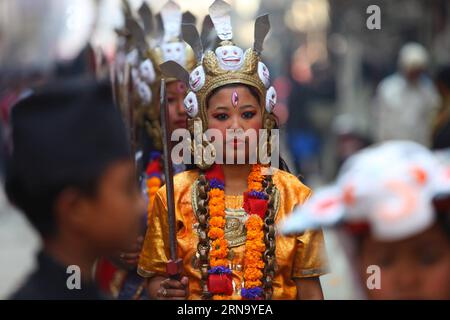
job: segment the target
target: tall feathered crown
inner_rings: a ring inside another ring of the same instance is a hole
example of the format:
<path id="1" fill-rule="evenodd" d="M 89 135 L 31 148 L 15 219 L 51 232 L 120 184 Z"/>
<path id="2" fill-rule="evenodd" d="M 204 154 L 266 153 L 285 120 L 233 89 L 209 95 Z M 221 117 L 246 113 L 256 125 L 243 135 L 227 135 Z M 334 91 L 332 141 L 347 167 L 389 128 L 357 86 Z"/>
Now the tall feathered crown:
<path id="1" fill-rule="evenodd" d="M 190 73 L 174 60 L 163 63 L 160 67 L 165 76 L 174 77 L 185 82 L 189 86 L 190 90 L 185 100 L 185 108 L 190 118 L 200 118 L 203 122 L 205 129 L 207 126 L 207 100 L 214 89 L 230 84 L 246 84 L 256 89 L 260 96 L 260 101 L 265 102 L 264 114 L 271 114 L 276 103 L 277 96 L 274 88 L 270 86 L 270 76 L 268 68 L 261 60 L 261 55 L 264 40 L 270 28 L 268 15 L 259 16 L 255 22 L 255 36 L 253 48 L 249 48 L 245 52 L 233 43 L 233 33 L 230 16 L 231 6 L 222 0 L 216 0 L 209 8 L 210 16 L 218 36 L 221 42 L 214 52 L 210 50 L 204 52 L 200 38 L 195 26 L 184 23 L 182 27 L 183 38 L 193 49 L 197 62 L 197 67 Z"/>
<path id="2" fill-rule="evenodd" d="M 191 22 L 195 23 L 195 18 L 188 12 L 182 14 L 180 7 L 175 2 L 170 0 L 162 8 L 160 14 L 154 16 L 145 1 L 138 12 L 143 26 L 134 19 L 128 18 L 126 23 L 129 27 L 131 34 L 137 48 L 129 53 L 129 63 L 134 67 L 132 73 L 135 88 L 139 96 L 145 104 L 149 104 L 153 101 L 152 92 L 157 92 L 159 83 L 161 76 L 160 64 L 167 61 L 175 61 L 188 70 L 192 70 L 196 63 L 192 49 L 181 40 L 181 28 L 182 22 Z M 168 82 L 172 81 L 177 79 L 167 79 Z"/>
<path id="3" fill-rule="evenodd" d="M 137 123 L 145 127 L 153 142 L 155 149 L 162 149 L 161 132 L 159 120 L 159 109 L 157 108 L 159 85 L 162 74 L 159 65 L 167 61 L 175 61 L 187 70 L 192 70 L 197 64 L 192 50 L 181 38 L 181 23 L 195 23 L 195 17 L 189 12 L 182 13 L 180 8 L 175 2 L 170 0 L 162 8 L 160 14 L 154 15 L 148 5 L 144 2 L 138 11 L 138 16 L 134 18 L 129 5 L 125 6 L 125 30 L 121 33 L 127 36 L 129 46 L 125 64 L 129 67 L 122 70 L 130 69 L 132 104 L 137 106 L 135 116 Z M 128 92 L 128 84 L 125 82 L 122 92 Z M 178 80 L 170 77 L 167 82 Z"/>

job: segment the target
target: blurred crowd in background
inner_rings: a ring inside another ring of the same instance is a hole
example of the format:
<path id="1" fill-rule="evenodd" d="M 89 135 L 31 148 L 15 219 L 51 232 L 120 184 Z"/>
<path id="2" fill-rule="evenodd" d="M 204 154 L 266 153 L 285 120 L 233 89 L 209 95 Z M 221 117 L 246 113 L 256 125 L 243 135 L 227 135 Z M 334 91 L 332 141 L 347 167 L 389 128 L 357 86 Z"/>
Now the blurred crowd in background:
<path id="1" fill-rule="evenodd" d="M 255 17 L 263 13 L 269 13 L 272 28 L 263 53 L 278 92 L 278 104 L 275 111 L 282 124 L 282 153 L 292 171 L 313 189 L 334 179 L 342 163 L 354 153 L 374 143 L 393 139 L 412 140 L 432 149 L 450 148 L 450 2 L 446 0 L 253 0 L 228 0 L 238 17 L 234 26 L 236 42 L 248 48 L 253 40 L 253 22 Z M 116 30 L 124 24 L 120 0 L 0 0 L 0 112 L 3 140 L 2 151 L 8 150 L 9 125 L 8 120 L 11 106 L 33 85 L 49 80 L 91 73 L 100 78 L 108 76 L 109 64 L 114 59 L 117 37 Z M 22 275 L 33 267 L 32 253 L 40 246 L 38 238 L 22 217 L 11 209 L 2 195 L 0 201 L 0 299 L 10 293 Z M 326 298 L 346 299 L 359 297 L 346 280 L 348 269 L 334 232 L 326 232 L 327 247 L 333 269 L 332 273 L 322 278 Z M 181 8 L 201 17 L 207 14 L 209 0 L 177 0 Z M 370 30 L 366 23 L 371 14 L 366 11 L 371 4 L 380 7 L 380 29 Z M 163 5 L 162 1 L 148 0 L 148 4 L 156 11 Z M 131 5 L 135 10 L 142 4 L 142 0 L 131 0 Z"/>

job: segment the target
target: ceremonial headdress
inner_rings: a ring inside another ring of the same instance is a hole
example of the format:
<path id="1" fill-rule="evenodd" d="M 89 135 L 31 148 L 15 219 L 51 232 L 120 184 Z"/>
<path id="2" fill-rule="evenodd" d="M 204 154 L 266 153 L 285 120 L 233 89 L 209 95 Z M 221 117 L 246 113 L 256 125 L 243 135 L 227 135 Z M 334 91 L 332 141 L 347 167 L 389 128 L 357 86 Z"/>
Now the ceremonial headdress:
<path id="1" fill-rule="evenodd" d="M 192 50 L 181 38 L 181 22 L 195 23 L 195 18 L 190 12 L 182 13 L 180 7 L 175 2 L 170 0 L 162 8 L 160 13 L 155 17 L 145 1 L 138 11 L 139 18 L 135 18 L 126 10 L 125 34 L 131 38 L 132 47 L 126 58 L 126 63 L 130 67 L 133 97 L 141 107 L 138 117 L 138 121 L 142 121 L 142 112 L 144 112 L 146 120 L 145 125 L 148 132 L 152 139 L 156 149 L 161 149 L 161 133 L 159 119 L 159 111 L 157 107 L 160 81 L 161 75 L 160 64 L 170 60 L 175 61 L 188 70 L 192 70 L 195 65 L 195 58 Z M 175 78 L 167 78 L 167 82 L 175 81 Z"/>
<path id="2" fill-rule="evenodd" d="M 231 9 L 230 5 L 221 0 L 217 0 L 209 7 L 209 14 L 220 42 L 215 51 L 209 50 L 204 51 L 200 37 L 194 25 L 183 24 L 182 30 L 184 39 L 192 48 L 195 54 L 197 65 L 191 73 L 175 61 L 170 61 L 161 65 L 161 69 L 165 76 L 174 77 L 186 83 L 190 90 L 185 99 L 185 107 L 191 121 L 201 119 L 203 126 L 203 130 L 207 130 L 207 101 L 212 92 L 216 89 L 231 84 L 243 84 L 254 88 L 258 93 L 261 102 L 264 106 L 263 115 L 265 129 L 272 129 L 276 124 L 272 112 L 278 99 L 274 87 L 270 86 L 270 74 L 268 68 L 261 60 L 264 40 L 270 28 L 268 15 L 259 16 L 255 22 L 255 34 L 253 47 L 244 51 L 234 44 L 230 13 Z M 192 126 L 188 126 L 192 132 Z"/>

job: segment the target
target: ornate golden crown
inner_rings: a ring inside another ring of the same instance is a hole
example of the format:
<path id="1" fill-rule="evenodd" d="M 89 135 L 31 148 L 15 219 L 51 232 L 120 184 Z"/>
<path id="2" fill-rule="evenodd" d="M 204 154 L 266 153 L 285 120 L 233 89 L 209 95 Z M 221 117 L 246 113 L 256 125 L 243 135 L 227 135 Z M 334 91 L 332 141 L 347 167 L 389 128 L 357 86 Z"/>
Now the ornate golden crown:
<path id="1" fill-rule="evenodd" d="M 253 49 L 248 49 L 245 54 L 241 68 L 235 71 L 229 71 L 225 70 L 220 67 L 218 58 L 214 52 L 209 51 L 205 54 L 202 65 L 204 69 L 206 77 L 204 86 L 196 93 L 198 100 L 200 116 L 206 124 L 206 118 L 207 100 L 213 90 L 228 84 L 245 84 L 250 86 L 256 88 L 260 96 L 260 101 L 265 101 L 266 93 L 266 87 L 259 77 L 257 72 L 258 64 L 260 57 Z"/>

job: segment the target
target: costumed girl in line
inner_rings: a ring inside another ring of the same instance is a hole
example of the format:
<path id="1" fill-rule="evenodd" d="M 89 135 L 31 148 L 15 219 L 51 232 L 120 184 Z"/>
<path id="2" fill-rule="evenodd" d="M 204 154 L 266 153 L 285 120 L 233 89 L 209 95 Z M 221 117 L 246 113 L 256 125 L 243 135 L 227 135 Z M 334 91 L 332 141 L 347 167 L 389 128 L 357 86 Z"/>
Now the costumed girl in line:
<path id="1" fill-rule="evenodd" d="M 266 166 L 258 163 L 253 165 L 248 161 L 244 164 L 214 164 L 210 167 L 204 162 L 198 163 L 199 169 L 181 173 L 174 177 L 174 192 L 178 254 L 183 261 L 183 276 L 180 281 L 169 279 L 166 272 L 166 264 L 169 259 L 169 242 L 166 191 L 164 187 L 157 192 L 138 266 L 138 273 L 147 279 L 147 289 L 151 298 L 168 299 L 323 299 L 319 276 L 326 272 L 322 231 L 306 231 L 299 235 L 286 237 L 279 235 L 274 228 L 276 224 L 310 196 L 311 191 L 294 176 L 285 171 L 275 169 L 273 175 L 264 175 Z M 190 75 L 172 63 L 166 63 L 163 72 L 189 82 L 190 92 L 186 98 L 185 103 L 189 118 L 189 130 L 193 133 L 194 121 L 201 121 L 204 129 L 217 129 L 226 137 L 226 129 L 247 130 L 272 129 L 276 128 L 276 120 L 272 113 L 276 100 L 276 91 L 271 87 L 267 68 L 261 61 L 262 43 L 269 29 L 268 16 L 263 16 L 257 19 L 255 26 L 255 46 L 245 52 L 233 44 L 229 5 L 223 1 L 216 0 L 210 8 L 210 15 L 221 42 L 215 52 L 202 50 L 198 39 L 192 35 L 185 38 L 196 53 L 198 65 Z M 247 161 L 255 151 L 246 140 L 232 142 L 235 158 L 244 155 Z M 222 154 L 229 152 L 227 147 Z"/>

